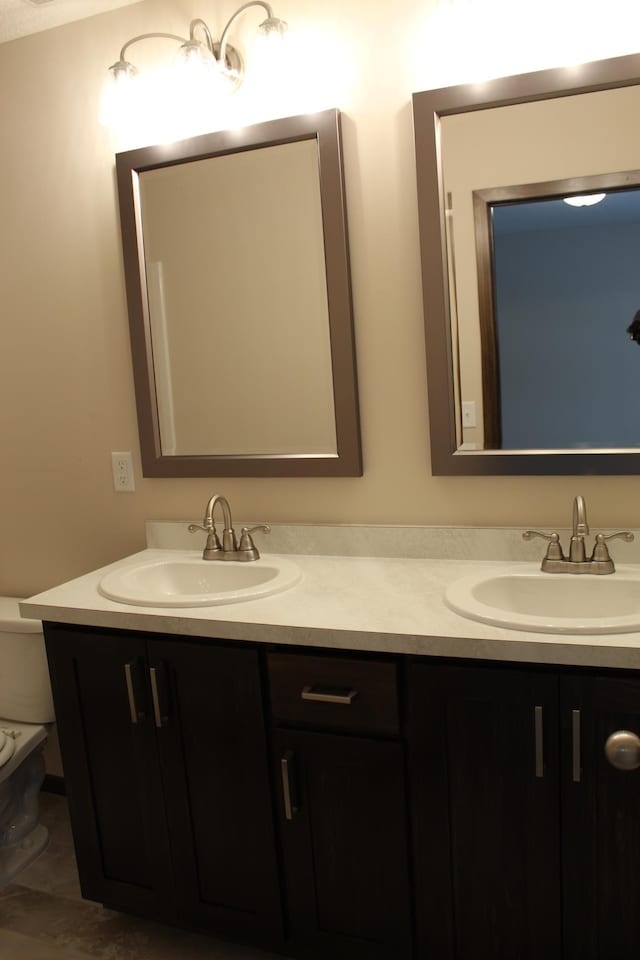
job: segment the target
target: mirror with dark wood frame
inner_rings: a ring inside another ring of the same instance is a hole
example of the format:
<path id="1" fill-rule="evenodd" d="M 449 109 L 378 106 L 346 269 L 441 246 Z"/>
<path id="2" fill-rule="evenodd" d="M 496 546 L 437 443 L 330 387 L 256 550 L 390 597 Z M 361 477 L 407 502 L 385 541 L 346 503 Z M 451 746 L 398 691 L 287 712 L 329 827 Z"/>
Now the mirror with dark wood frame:
<path id="1" fill-rule="evenodd" d="M 432 463 L 433 475 L 529 475 L 632 474 L 640 471 L 640 429 L 623 430 L 619 422 L 640 410 L 640 352 L 626 330 L 640 304 L 640 273 L 631 265 L 619 281 L 623 259 L 636 256 L 639 220 L 630 203 L 623 217 L 637 233 L 621 235 L 614 255 L 610 248 L 607 282 L 593 295 L 585 280 L 595 273 L 586 260 L 577 262 L 586 283 L 574 300 L 599 310 L 605 334 L 595 333 L 587 316 L 565 302 L 564 278 L 545 303 L 539 291 L 550 285 L 544 265 L 528 281 L 536 296 L 517 307 L 528 320 L 527 333 L 508 354 L 508 336 L 500 338 L 494 302 L 503 278 L 523 297 L 523 273 L 504 266 L 529 260 L 528 247 L 513 233 L 501 242 L 511 255 L 498 261 L 492 219 L 500 206 L 513 207 L 518 220 L 512 231 L 523 231 L 521 213 L 533 200 L 559 200 L 591 192 L 598 185 L 621 205 L 624 192 L 636 203 L 640 149 L 637 118 L 640 107 L 640 55 L 589 63 L 577 68 L 550 70 L 413 94 Z M 525 369 L 534 390 L 519 406 L 504 389 L 516 439 L 502 438 L 501 381 L 520 380 Z M 564 412 L 572 412 L 567 422 L 581 425 L 550 441 L 551 432 L 521 429 L 519 419 L 561 419 Z M 573 231 L 555 230 L 556 245 L 579 253 L 591 243 Z M 608 398 L 611 402 L 610 422 L 599 422 Z M 557 328 L 564 326 L 563 340 L 556 340 Z M 615 345 L 602 348 L 604 334 Z M 477 414 L 479 442 L 473 435 Z M 549 387 L 559 385 L 557 397 Z M 509 356 L 517 358 L 509 370 Z M 621 367 L 629 368 L 623 381 Z"/>
<path id="2" fill-rule="evenodd" d="M 355 354 L 339 112 L 331 109 L 314 115 L 292 117 L 117 154 L 116 161 L 126 285 L 143 474 L 150 477 L 245 476 L 360 476 L 362 472 Z"/>

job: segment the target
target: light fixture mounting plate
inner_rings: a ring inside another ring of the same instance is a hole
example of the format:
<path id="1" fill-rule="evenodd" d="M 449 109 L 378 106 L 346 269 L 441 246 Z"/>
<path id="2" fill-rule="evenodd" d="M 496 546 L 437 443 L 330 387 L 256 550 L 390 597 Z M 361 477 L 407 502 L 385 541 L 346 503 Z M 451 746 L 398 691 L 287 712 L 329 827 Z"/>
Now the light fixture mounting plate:
<path id="1" fill-rule="evenodd" d="M 225 67 L 230 73 L 230 78 L 233 83 L 234 90 L 240 86 L 244 77 L 244 62 L 240 53 L 235 47 L 228 43 L 225 44 Z M 213 47 L 214 56 L 219 60 L 220 54 L 220 42 L 214 42 Z"/>

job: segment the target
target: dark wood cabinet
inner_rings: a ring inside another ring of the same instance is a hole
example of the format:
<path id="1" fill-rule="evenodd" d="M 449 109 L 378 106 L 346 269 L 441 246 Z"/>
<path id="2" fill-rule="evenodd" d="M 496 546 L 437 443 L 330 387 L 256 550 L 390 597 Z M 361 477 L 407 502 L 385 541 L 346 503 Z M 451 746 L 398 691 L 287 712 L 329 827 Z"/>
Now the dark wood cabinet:
<path id="1" fill-rule="evenodd" d="M 604 754 L 607 741 L 617 731 L 640 731 L 640 679 L 634 673 L 323 652 L 46 623 L 45 633 L 83 895 L 110 907 L 257 944 L 308 960 L 479 960 L 635 960 L 640 954 L 640 769 L 617 769 Z"/>
<path id="2" fill-rule="evenodd" d="M 632 960 L 640 951 L 640 770 L 620 771 L 609 765 L 604 749 L 607 738 L 618 729 L 640 730 L 640 680 L 583 672 L 504 668 L 499 665 L 472 667 L 423 662 L 411 665 L 409 684 L 409 732 L 415 860 L 416 917 L 419 959 L 473 960 L 477 957 L 582 960 Z"/>
<path id="3" fill-rule="evenodd" d="M 46 636 L 83 894 L 109 906 L 249 940 L 279 943 L 282 931 L 280 884 L 276 856 L 261 679 L 257 651 L 252 648 L 47 625 Z"/>
<path id="4" fill-rule="evenodd" d="M 619 770 L 606 759 L 605 746 L 609 737 L 617 731 L 628 730 L 640 735 L 640 680 L 631 675 L 567 676 L 561 679 L 562 717 L 562 806 L 566 960 L 635 960 L 640 954 L 640 769 Z"/>
<path id="5" fill-rule="evenodd" d="M 170 921 L 176 919 L 171 893 L 173 886 L 171 859 L 164 807 L 161 773 L 151 715 L 150 691 L 141 681 L 146 649 L 145 639 L 120 635 L 66 631 L 54 625 L 46 627 L 47 643 L 59 734 L 64 756 L 66 787 L 71 811 L 82 892 L 88 898 L 148 916 L 166 915 Z M 132 722 L 125 669 L 137 704 L 136 723 Z"/>
<path id="6" fill-rule="evenodd" d="M 268 656 L 273 714 L 280 725 L 274 734 L 275 768 L 290 944 L 296 956 L 353 960 L 409 960 L 413 955 L 413 946 L 404 745 L 399 738 L 396 663 L 284 654 Z"/>
<path id="7" fill-rule="evenodd" d="M 510 670 L 419 664 L 411 668 L 409 694 L 410 758 L 416 862 L 416 904 L 419 956 L 471 960 L 480 957 L 527 960 L 553 960 L 561 957 L 560 879 L 560 826 L 558 811 L 557 681 L 552 677 Z"/>

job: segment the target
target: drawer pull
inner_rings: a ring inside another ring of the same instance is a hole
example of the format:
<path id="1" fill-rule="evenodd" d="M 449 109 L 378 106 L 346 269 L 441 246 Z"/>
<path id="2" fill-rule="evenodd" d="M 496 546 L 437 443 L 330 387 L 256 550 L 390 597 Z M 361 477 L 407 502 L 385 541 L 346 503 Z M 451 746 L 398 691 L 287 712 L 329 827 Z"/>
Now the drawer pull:
<path id="1" fill-rule="evenodd" d="M 164 663 L 156 667 L 150 667 L 149 671 L 152 695 L 153 710 L 155 725 L 158 728 L 162 728 L 168 720 L 167 685 Z"/>
<path id="2" fill-rule="evenodd" d="M 342 693 L 324 688 L 315 689 L 310 684 L 303 687 L 301 694 L 301 699 L 307 701 L 320 702 L 345 705 L 351 705 L 353 701 L 358 695 L 358 691 L 352 689 Z"/>
<path id="3" fill-rule="evenodd" d="M 292 786 L 290 776 L 290 766 L 294 756 L 293 751 L 287 750 L 281 758 L 280 764 L 281 766 L 281 773 L 285 819 L 289 821 L 293 820 L 298 811 L 298 807 L 292 796 Z"/>
<path id="4" fill-rule="evenodd" d="M 144 719 L 144 714 L 138 711 L 135 696 L 133 670 L 136 666 L 135 662 L 131 663 L 125 663 L 124 668 L 126 685 L 131 724 L 137 724 L 140 719 Z"/>
<path id="5" fill-rule="evenodd" d="M 575 784 L 581 782 L 581 776 L 582 772 L 581 765 L 581 710 L 574 709 L 572 712 L 572 780 Z"/>
<path id="6" fill-rule="evenodd" d="M 544 778 L 544 747 L 543 706 L 536 706 L 534 711 L 535 723 L 535 774 L 536 778 Z"/>

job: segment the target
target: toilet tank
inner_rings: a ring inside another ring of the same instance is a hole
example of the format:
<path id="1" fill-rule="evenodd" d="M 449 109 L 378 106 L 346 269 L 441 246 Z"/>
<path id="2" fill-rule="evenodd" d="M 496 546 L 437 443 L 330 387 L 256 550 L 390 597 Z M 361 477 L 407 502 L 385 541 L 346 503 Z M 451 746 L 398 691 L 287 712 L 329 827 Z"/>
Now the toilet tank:
<path id="1" fill-rule="evenodd" d="M 55 720 L 42 625 L 39 620 L 25 619 L 20 618 L 18 598 L 0 597 L 0 725 L 4 721 L 47 723 Z"/>

